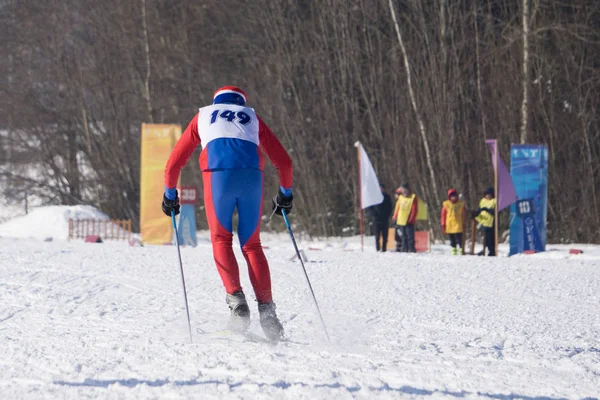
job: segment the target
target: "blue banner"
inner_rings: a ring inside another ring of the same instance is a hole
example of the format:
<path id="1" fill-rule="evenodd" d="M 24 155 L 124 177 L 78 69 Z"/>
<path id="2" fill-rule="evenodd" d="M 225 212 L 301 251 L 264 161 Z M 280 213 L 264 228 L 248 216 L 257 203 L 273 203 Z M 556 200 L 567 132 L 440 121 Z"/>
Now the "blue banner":
<path id="1" fill-rule="evenodd" d="M 545 145 L 511 145 L 511 175 L 516 191 L 519 200 L 511 206 L 510 237 L 510 255 L 518 254 L 528 250 L 538 252 L 545 251 L 546 239 L 547 205 L 548 177 L 548 151 Z"/>
<path id="2" fill-rule="evenodd" d="M 178 228 L 179 243 L 183 246 L 188 246 L 188 245 L 193 247 L 197 246 L 196 228 L 195 210 L 195 206 L 192 204 L 181 204 L 180 214 Z"/>

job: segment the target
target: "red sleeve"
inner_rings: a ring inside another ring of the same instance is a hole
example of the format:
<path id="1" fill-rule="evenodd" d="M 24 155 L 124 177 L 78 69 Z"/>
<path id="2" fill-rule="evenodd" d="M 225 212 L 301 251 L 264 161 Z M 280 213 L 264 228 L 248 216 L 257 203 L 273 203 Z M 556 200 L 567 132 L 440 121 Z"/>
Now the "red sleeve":
<path id="1" fill-rule="evenodd" d="M 200 143 L 200 139 L 198 131 L 198 114 L 190 121 L 188 126 L 178 141 L 166 165 L 164 178 L 165 188 L 175 188 L 179 179 L 181 170 L 187 162 L 196 148 Z"/>
<path id="2" fill-rule="evenodd" d="M 411 209 L 411 211 L 408 219 L 408 223 L 413 224 L 415 224 L 417 215 L 418 213 L 418 198 L 415 196 Z"/>
<path id="3" fill-rule="evenodd" d="M 441 224 L 442 226 L 446 225 L 446 223 L 447 209 L 443 206 L 442 205 L 441 216 Z"/>
<path id="4" fill-rule="evenodd" d="M 281 186 L 287 189 L 291 188 L 293 183 L 293 175 L 292 160 L 285 149 L 277 138 L 265 123 L 258 116 L 259 124 L 259 139 L 261 148 L 266 154 L 274 166 L 278 171 Z"/>

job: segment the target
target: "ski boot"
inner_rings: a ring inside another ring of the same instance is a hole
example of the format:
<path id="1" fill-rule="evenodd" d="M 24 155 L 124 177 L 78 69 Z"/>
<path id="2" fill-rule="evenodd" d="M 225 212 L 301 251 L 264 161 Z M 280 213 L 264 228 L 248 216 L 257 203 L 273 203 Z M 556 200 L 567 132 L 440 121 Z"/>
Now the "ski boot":
<path id="1" fill-rule="evenodd" d="M 454 255 L 458 255 L 458 249 L 454 247 L 451 250 L 451 254 Z"/>
<path id="2" fill-rule="evenodd" d="M 276 307 L 275 303 L 271 302 L 267 303 L 260 303 L 259 301 L 258 308 L 260 316 L 260 323 L 263 330 L 268 340 L 272 342 L 277 342 L 284 338 L 284 332 L 283 327 L 278 318 L 276 312 Z"/>
<path id="3" fill-rule="evenodd" d="M 237 333 L 244 333 L 248 328 L 250 324 L 250 310 L 243 291 L 238 291 L 232 294 L 227 294 L 226 301 L 231 311 L 230 318 L 228 324 L 228 329 Z"/>

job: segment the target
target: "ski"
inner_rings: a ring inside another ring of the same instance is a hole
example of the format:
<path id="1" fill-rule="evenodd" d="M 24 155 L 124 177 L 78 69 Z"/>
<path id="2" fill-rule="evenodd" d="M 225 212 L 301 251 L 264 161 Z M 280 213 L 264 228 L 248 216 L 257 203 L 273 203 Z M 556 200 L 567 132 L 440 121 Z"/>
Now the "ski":
<path id="1" fill-rule="evenodd" d="M 269 341 L 269 340 L 257 334 L 247 331 L 242 333 L 238 333 L 228 329 L 217 331 L 208 332 L 201 329 L 202 328 L 197 328 L 197 334 L 204 335 L 210 337 L 217 337 L 238 336 L 243 338 L 248 341 L 257 343 L 261 343 L 273 345 L 276 345 L 278 342 Z"/>
<path id="2" fill-rule="evenodd" d="M 217 331 L 206 331 L 200 328 L 197 328 L 196 331 L 199 335 L 206 337 L 218 338 L 222 338 L 230 336 L 234 336 L 242 338 L 245 341 L 250 342 L 267 344 L 275 346 L 281 343 L 286 344 L 307 346 L 311 344 L 310 343 L 291 340 L 287 338 L 284 338 L 278 341 L 270 341 L 264 337 L 254 333 L 248 331 L 244 333 L 236 333 L 228 329 L 221 330 Z"/>

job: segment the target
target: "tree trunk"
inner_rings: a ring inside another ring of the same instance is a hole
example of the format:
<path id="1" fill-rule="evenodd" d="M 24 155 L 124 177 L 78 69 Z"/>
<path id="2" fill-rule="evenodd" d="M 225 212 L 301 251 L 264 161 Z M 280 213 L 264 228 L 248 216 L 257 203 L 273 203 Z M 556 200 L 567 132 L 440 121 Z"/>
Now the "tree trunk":
<path id="1" fill-rule="evenodd" d="M 414 112 L 415 112 L 425 152 L 427 165 L 428 167 L 431 180 L 431 185 L 434 196 L 439 196 L 439 192 L 437 188 L 436 178 L 433 165 L 429 142 L 427 138 L 426 130 L 417 105 L 415 95 L 413 90 L 410 66 L 405 46 L 402 37 L 392 2 L 392 0 L 389 0 L 389 7 L 395 28 L 399 44 L 401 48 L 406 72 L 407 85 L 409 89 L 410 100 Z"/>
<path id="2" fill-rule="evenodd" d="M 523 49 L 522 72 L 523 70 L 522 91 L 521 120 L 521 131 L 520 140 L 521 144 L 525 144 L 527 141 L 528 127 L 528 92 L 530 76 L 529 69 L 529 37 L 528 39 L 529 31 L 529 0 L 522 0 L 522 27 Z"/>
<path id="3" fill-rule="evenodd" d="M 149 47 L 149 43 L 147 26 L 146 15 L 146 0 L 142 0 L 142 25 L 144 37 L 144 47 L 146 67 L 146 73 L 144 83 L 144 97 L 146 102 L 146 106 L 148 117 L 149 122 L 153 124 L 152 108 L 150 92 L 149 84 L 150 84 L 151 71 L 151 67 Z"/>

